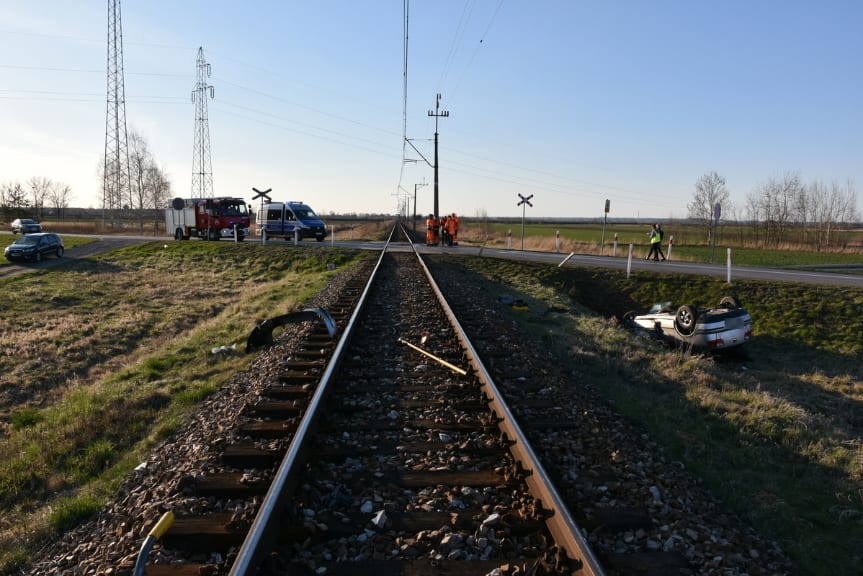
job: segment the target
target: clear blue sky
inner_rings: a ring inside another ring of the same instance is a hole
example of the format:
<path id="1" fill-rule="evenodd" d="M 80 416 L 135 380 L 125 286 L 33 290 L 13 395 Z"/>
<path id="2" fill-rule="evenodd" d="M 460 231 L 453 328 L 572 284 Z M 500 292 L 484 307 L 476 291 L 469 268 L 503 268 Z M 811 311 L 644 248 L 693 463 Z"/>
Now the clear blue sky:
<path id="1" fill-rule="evenodd" d="M 747 194 L 769 178 L 797 171 L 804 181 L 863 183 L 863 2 L 855 0 L 676 0 L 411 0 L 406 134 L 432 163 L 434 122 L 427 114 L 439 92 L 450 117 L 439 120 L 440 212 L 466 215 L 521 216 L 517 194 L 534 195 L 528 216 L 601 217 L 605 198 L 611 200 L 611 217 L 684 217 L 698 177 L 715 170 L 725 177 L 733 201 L 743 208 Z M 433 170 L 423 161 L 403 164 L 404 20 L 402 0 L 277 1 L 127 0 L 122 4 L 127 125 L 142 134 L 172 183 L 174 196 L 190 197 L 195 111 L 190 96 L 196 84 L 196 51 L 203 46 L 216 96 L 208 105 L 215 195 L 253 196 L 252 187 L 273 189 L 274 199 L 306 200 L 319 212 L 397 212 L 400 187 L 411 195 L 419 182 L 417 212 L 429 213 L 433 202 Z M 104 150 L 108 0 L 0 0 L 0 183 L 40 176 L 71 185 L 74 206 L 102 206 L 98 168 Z"/>

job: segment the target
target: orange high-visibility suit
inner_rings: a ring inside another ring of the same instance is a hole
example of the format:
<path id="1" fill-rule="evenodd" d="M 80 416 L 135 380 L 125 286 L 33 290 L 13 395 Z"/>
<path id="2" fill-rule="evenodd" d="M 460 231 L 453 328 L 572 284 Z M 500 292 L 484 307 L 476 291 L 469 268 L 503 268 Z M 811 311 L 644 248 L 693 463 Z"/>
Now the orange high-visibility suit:
<path id="1" fill-rule="evenodd" d="M 437 245 L 438 241 L 438 229 L 437 231 L 438 224 L 437 219 L 430 213 L 426 221 L 427 228 L 426 243 L 428 245 Z"/>
<path id="2" fill-rule="evenodd" d="M 450 245 L 458 245 L 458 238 L 459 220 L 455 213 L 452 213 L 447 220 L 447 228 L 449 236 L 450 241 Z"/>

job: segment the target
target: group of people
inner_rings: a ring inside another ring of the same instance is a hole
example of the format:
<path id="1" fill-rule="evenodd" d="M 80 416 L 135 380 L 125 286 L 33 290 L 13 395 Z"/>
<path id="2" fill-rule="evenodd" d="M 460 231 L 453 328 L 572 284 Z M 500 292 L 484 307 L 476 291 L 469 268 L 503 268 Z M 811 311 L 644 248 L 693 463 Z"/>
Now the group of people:
<path id="1" fill-rule="evenodd" d="M 654 261 L 665 260 L 667 259 L 662 251 L 661 244 L 663 237 L 663 232 L 659 223 L 655 223 L 649 233 L 650 245 L 650 249 L 645 260 L 651 260 L 651 256 Z"/>
<path id="2" fill-rule="evenodd" d="M 439 218 L 435 218 L 434 214 L 429 214 L 426 223 L 427 227 L 426 240 L 426 245 L 431 246 L 436 246 L 439 244 L 449 246 L 458 246 L 458 240 L 459 220 L 455 212 L 448 215 L 444 215 Z"/>

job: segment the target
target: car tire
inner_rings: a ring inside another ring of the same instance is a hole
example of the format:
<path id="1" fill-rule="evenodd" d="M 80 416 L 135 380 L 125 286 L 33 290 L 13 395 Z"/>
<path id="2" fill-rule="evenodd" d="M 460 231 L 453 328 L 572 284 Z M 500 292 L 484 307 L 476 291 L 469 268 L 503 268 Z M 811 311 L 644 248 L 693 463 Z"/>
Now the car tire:
<path id="1" fill-rule="evenodd" d="M 635 328 L 636 325 L 634 319 L 637 314 L 633 311 L 629 311 L 624 314 L 622 318 L 622 322 L 623 326 L 629 329 Z"/>
<path id="2" fill-rule="evenodd" d="M 726 296 L 721 299 L 720 304 L 720 308 L 729 309 L 736 309 L 742 306 L 740 301 L 736 297 L 732 296 Z"/>
<path id="3" fill-rule="evenodd" d="M 35 254 L 34 259 L 35 262 L 41 262 L 42 258 L 42 253 L 37 251 Z"/>
<path id="4" fill-rule="evenodd" d="M 678 308 L 674 321 L 674 325 L 677 332 L 683 336 L 691 336 L 695 331 L 697 316 L 694 308 L 688 305 L 683 305 Z"/>
<path id="5" fill-rule="evenodd" d="M 60 246 L 56 248 L 56 255 L 59 259 L 60 258 L 63 256 L 64 252 L 64 247 Z"/>

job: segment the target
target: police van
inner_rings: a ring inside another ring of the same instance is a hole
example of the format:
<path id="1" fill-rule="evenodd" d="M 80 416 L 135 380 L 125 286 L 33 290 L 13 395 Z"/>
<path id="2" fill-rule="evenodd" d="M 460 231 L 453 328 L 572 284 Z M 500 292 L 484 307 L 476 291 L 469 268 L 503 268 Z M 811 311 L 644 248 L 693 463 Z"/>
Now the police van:
<path id="1" fill-rule="evenodd" d="M 297 238 L 301 240 L 305 238 L 314 238 L 320 242 L 324 240 L 327 233 L 325 224 L 308 205 L 301 202 L 287 201 L 289 202 L 274 202 L 262 204 L 258 211 L 256 220 L 259 234 L 266 230 L 267 237 L 282 237 L 286 239 L 293 239 L 296 231 Z"/>

